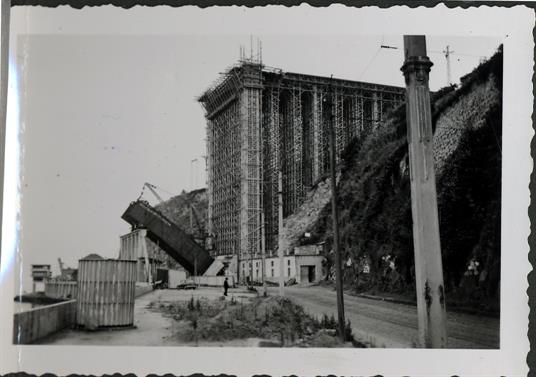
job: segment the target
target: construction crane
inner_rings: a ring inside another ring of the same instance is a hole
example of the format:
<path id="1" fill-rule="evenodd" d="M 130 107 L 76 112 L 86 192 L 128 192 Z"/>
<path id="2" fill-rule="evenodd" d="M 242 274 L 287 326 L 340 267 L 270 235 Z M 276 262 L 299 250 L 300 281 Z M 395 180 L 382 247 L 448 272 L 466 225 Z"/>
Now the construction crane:
<path id="1" fill-rule="evenodd" d="M 198 231 L 198 235 L 204 245 L 207 235 L 200 221 L 198 212 L 193 205 L 190 200 L 182 196 L 176 196 L 179 198 L 190 208 L 190 227 L 193 233 L 194 228 L 192 219 L 194 220 Z M 163 203 L 164 199 L 160 196 L 156 190 L 163 191 L 173 196 L 173 194 L 151 183 L 145 182 L 142 188 L 142 191 L 138 199 L 139 201 L 144 193 L 146 187 L 156 198 L 159 202 L 159 204 Z"/>
<path id="2" fill-rule="evenodd" d="M 151 192 L 159 201 L 161 203 L 164 201 L 161 196 L 157 193 L 156 189 L 158 189 L 158 187 L 150 183 L 146 182 L 145 182 L 142 188 L 142 190 L 140 196 L 139 195 L 138 200 L 140 200 L 144 193 L 145 188 L 148 188 Z"/>
<path id="3" fill-rule="evenodd" d="M 160 203 L 164 201 L 161 196 L 160 196 L 156 190 L 158 187 L 150 183 L 146 182 L 145 182 L 142 188 L 140 195 L 137 200 L 139 201 L 143 195 L 146 187 L 155 196 Z M 147 277 L 149 281 L 149 283 L 153 284 L 153 279 L 151 271 L 150 260 L 147 248 L 144 244 L 143 251 L 145 262 L 145 266 Z"/>
<path id="4" fill-rule="evenodd" d="M 190 208 L 190 228 L 193 234 L 194 225 L 193 227 L 193 221 L 195 221 L 196 226 L 198 230 L 198 237 L 201 241 L 202 247 L 206 247 L 206 242 L 208 235 L 205 231 L 204 227 L 201 224 L 197 211 L 191 202 L 184 196 L 175 196 L 180 199 Z M 156 198 L 160 204 L 164 202 L 164 200 L 159 194 L 156 190 L 164 191 L 170 195 L 174 195 L 168 191 L 161 188 L 151 183 L 145 182 L 142 188 L 141 194 L 138 198 L 138 202 L 142 197 L 146 187 Z M 149 259 L 147 251 L 145 247 L 145 255 L 146 265 L 149 266 Z M 153 278 L 150 275 L 150 267 L 148 267 L 147 271 L 150 281 Z M 194 276 L 198 275 L 197 274 L 197 266 L 193 268 L 195 269 Z"/>

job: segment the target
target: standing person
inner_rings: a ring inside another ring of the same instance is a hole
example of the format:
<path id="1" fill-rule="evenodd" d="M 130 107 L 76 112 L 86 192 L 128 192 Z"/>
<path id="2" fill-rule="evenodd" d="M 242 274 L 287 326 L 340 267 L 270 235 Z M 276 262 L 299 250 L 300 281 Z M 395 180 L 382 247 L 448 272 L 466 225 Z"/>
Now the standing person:
<path id="1" fill-rule="evenodd" d="M 228 289 L 229 289 L 228 279 L 226 278 L 225 278 L 223 286 L 224 288 L 224 296 L 227 296 Z"/>

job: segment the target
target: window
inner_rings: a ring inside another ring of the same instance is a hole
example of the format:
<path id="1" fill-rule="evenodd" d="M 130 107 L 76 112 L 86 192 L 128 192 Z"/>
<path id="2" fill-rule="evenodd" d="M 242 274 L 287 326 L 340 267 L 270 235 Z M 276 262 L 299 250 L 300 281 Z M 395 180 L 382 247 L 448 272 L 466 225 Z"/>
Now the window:
<path id="1" fill-rule="evenodd" d="M 288 269 L 288 274 L 289 278 L 291 274 L 291 270 L 289 267 Z"/>
<path id="2" fill-rule="evenodd" d="M 291 259 L 287 260 L 287 265 L 290 266 L 291 262 L 290 260 Z"/>
<path id="3" fill-rule="evenodd" d="M 274 261 L 272 259 L 271 263 L 271 267 L 275 266 L 274 265 Z"/>
<path id="4" fill-rule="evenodd" d="M 274 273 L 274 269 L 271 269 L 271 276 L 274 277 L 275 276 Z"/>

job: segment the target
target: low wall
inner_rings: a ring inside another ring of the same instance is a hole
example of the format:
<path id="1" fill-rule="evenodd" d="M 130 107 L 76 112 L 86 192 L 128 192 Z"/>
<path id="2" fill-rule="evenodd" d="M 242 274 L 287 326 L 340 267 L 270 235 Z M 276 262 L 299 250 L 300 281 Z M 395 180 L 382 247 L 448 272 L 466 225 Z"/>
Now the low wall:
<path id="1" fill-rule="evenodd" d="M 14 314 L 13 344 L 28 344 L 36 342 L 36 341 L 60 330 L 73 326 L 76 320 L 76 299 L 64 302 L 45 306 Z"/>
<path id="2" fill-rule="evenodd" d="M 192 278 L 194 282 L 201 286 L 218 287 L 223 287 L 224 281 L 227 277 L 229 286 L 233 286 L 234 284 L 234 280 L 233 276 L 198 276 Z"/>
<path id="3" fill-rule="evenodd" d="M 68 299 L 76 299 L 77 295 L 77 281 L 45 281 L 45 295 L 49 297 L 55 298 Z"/>
<path id="4" fill-rule="evenodd" d="M 137 283 L 135 287 L 135 298 L 139 297 L 153 290 L 153 287 L 149 284 L 141 284 Z"/>

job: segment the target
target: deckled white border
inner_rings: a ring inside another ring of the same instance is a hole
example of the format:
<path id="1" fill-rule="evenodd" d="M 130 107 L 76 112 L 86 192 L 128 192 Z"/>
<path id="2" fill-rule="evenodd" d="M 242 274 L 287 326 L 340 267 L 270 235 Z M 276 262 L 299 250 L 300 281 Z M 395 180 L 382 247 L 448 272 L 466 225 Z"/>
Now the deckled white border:
<path id="1" fill-rule="evenodd" d="M 4 233 L 2 249 L 2 268 L 0 296 L 0 373 L 23 371 L 39 374 L 47 372 L 63 375 L 73 373 L 94 374 L 134 372 L 139 375 L 172 373 L 184 375 L 190 373 L 251 375 L 262 373 L 273 375 L 399 375 L 525 376 L 528 371 L 525 360 L 529 347 L 527 336 L 528 320 L 527 275 L 529 271 L 528 252 L 529 219 L 527 213 L 529 202 L 529 177 L 532 167 L 530 144 L 533 135 L 531 118 L 533 97 L 532 84 L 534 11 L 520 5 L 509 9 L 483 6 L 469 9 L 450 9 L 442 5 L 432 9 L 422 7 L 415 9 L 399 6 L 386 9 L 371 7 L 357 9 L 338 6 L 315 8 L 304 6 L 293 8 L 274 6 L 251 9 L 238 7 L 201 9 L 194 7 L 156 9 L 137 6 L 131 10 L 95 8 L 75 10 L 65 7 L 46 9 L 29 7 L 12 9 L 11 49 L 16 48 L 17 33 L 73 34 L 73 24 L 79 34 L 107 34 L 110 20 L 121 26 L 121 34 L 270 34 L 389 35 L 416 34 L 472 36 L 498 36 L 504 39 L 503 191 L 502 218 L 501 349 L 485 351 L 472 350 L 316 349 L 212 348 L 46 346 L 12 346 L 12 294 L 14 287 L 13 250 L 8 243 L 8 234 Z M 16 223 L 12 197 L 4 197 L 4 231 L 12 232 Z M 13 161 L 13 151 L 6 148 L 6 194 L 13 193 L 17 177 L 10 174 L 7 161 Z M 144 16 L 157 11 L 161 21 L 153 30 L 145 30 Z M 239 22 L 229 23 L 226 16 L 238 12 L 242 15 Z M 86 15 L 101 15 L 102 22 L 89 21 Z M 304 14 L 308 16 L 298 24 L 295 16 Z"/>

